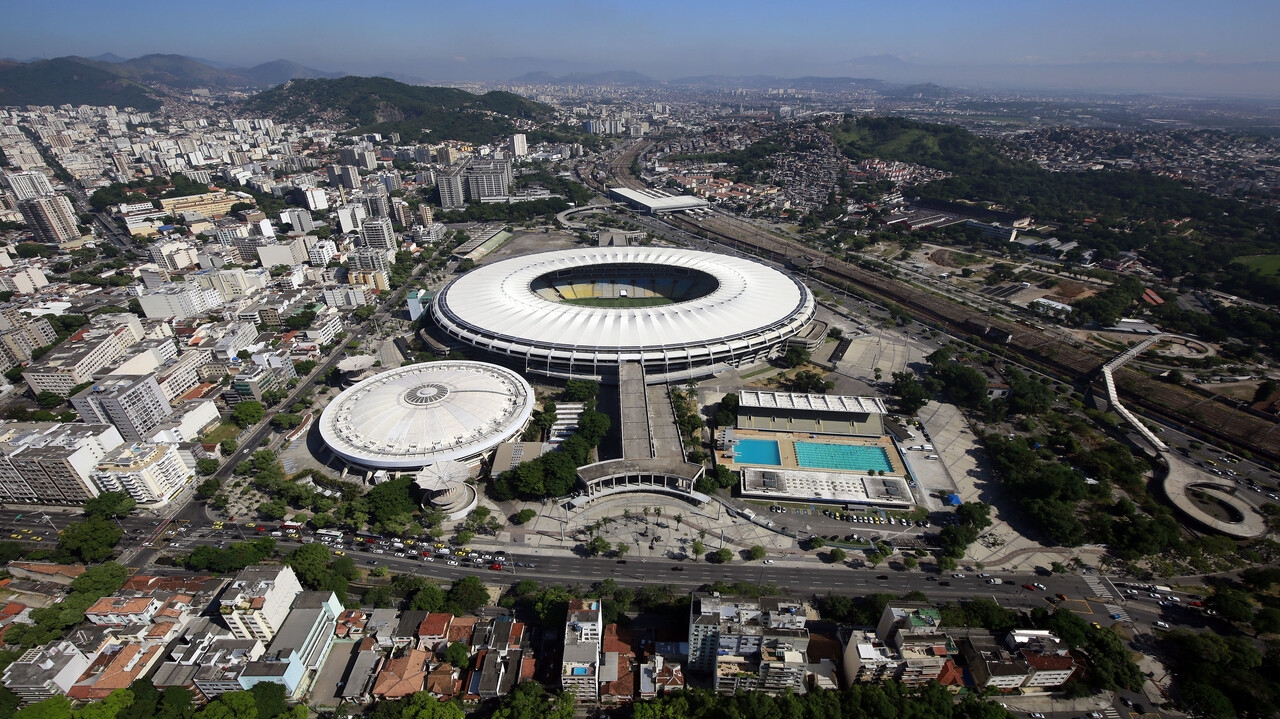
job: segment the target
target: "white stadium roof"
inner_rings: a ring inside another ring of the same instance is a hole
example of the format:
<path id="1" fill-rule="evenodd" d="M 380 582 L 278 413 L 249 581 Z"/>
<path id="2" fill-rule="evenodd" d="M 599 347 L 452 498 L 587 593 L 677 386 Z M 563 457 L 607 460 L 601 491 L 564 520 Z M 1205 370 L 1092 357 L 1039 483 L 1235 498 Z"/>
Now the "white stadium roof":
<path id="1" fill-rule="evenodd" d="M 469 461 L 522 431 L 531 415 L 535 399 L 531 386 L 515 372 L 495 365 L 465 361 L 439 361 L 393 369 L 360 382 L 340 394 L 325 408 L 320 421 L 320 435 L 332 451 L 353 463 L 367 467 L 385 469 L 414 469 L 445 461 Z"/>
<path id="2" fill-rule="evenodd" d="M 683 195 L 673 196 L 663 192 L 654 190 L 636 190 L 620 187 L 608 188 L 611 195 L 651 214 L 709 207 L 708 201 L 695 196 Z"/>
<path id="3" fill-rule="evenodd" d="M 795 393 L 751 390 L 739 391 L 739 405 L 743 407 L 865 414 L 887 414 L 887 409 L 881 399 L 873 397 Z"/>
<path id="4" fill-rule="evenodd" d="M 758 262 L 725 255 L 661 247 L 605 247 L 549 252 L 504 260 L 477 268 L 453 281 L 435 296 L 431 313 L 437 325 L 453 336 L 494 353 L 524 359 L 532 372 L 541 361 L 585 365 L 640 361 L 647 365 L 683 362 L 695 365 L 740 360 L 775 346 L 804 330 L 815 314 L 814 298 L 807 288 L 790 276 Z M 552 301 L 534 293 L 532 283 L 544 275 L 567 271 L 589 272 L 591 267 L 627 264 L 650 265 L 659 270 L 710 275 L 718 285 L 707 295 L 672 304 L 648 307 L 590 307 Z"/>

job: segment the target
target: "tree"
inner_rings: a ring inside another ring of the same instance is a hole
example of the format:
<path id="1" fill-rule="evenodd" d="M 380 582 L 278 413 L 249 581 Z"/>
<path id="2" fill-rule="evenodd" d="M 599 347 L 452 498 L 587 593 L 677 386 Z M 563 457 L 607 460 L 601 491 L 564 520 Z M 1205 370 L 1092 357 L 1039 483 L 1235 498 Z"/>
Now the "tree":
<path id="1" fill-rule="evenodd" d="M 843 563 L 847 558 L 846 552 L 840 548 L 833 548 L 828 553 L 829 559 L 831 563 L 838 564 Z"/>
<path id="2" fill-rule="evenodd" d="M 755 545 L 750 548 L 748 552 L 748 557 L 750 560 L 757 561 L 764 559 L 767 553 L 763 546 Z"/>
<path id="3" fill-rule="evenodd" d="M 903 564 L 906 569 L 911 570 L 917 569 L 919 565 L 919 560 L 914 556 L 908 555 L 903 558 Z"/>
<path id="4" fill-rule="evenodd" d="M 595 536 L 586 545 L 586 549 L 591 556 L 597 556 L 608 552 L 611 548 L 611 544 L 602 536 Z"/>
<path id="5" fill-rule="evenodd" d="M 782 357 L 780 361 L 785 367 L 792 368 L 798 367 L 809 362 L 811 358 L 810 352 L 804 348 L 797 345 L 791 345 Z"/>
<path id="6" fill-rule="evenodd" d="M 288 413 L 278 413 L 272 419 L 272 425 L 283 431 L 290 430 L 298 426 L 302 423 L 302 417 L 296 414 Z"/>
<path id="7" fill-rule="evenodd" d="M 1248 622 L 1254 617 L 1248 595 L 1243 592 L 1225 588 L 1219 588 L 1210 596 L 1204 602 L 1205 607 L 1216 611 L 1225 620 L 1233 622 Z"/>
<path id="8" fill-rule="evenodd" d="M 363 604 L 367 606 L 371 606 L 375 608 L 384 608 L 391 607 L 394 599 L 390 587 L 380 586 L 370 590 L 364 595 Z"/>
<path id="9" fill-rule="evenodd" d="M 702 541 L 698 540 L 694 540 L 691 546 L 691 550 L 694 557 L 696 559 L 700 558 L 703 554 L 705 550 L 705 547 Z"/>
<path id="10" fill-rule="evenodd" d="M 233 438 L 229 438 L 222 441 L 220 448 L 223 454 L 229 456 L 235 453 L 238 448 L 238 442 Z"/>
<path id="11" fill-rule="evenodd" d="M 42 391 L 36 395 L 36 402 L 41 408 L 51 409 L 59 406 L 65 401 L 64 397 L 56 393 L 48 391 Z"/>
<path id="12" fill-rule="evenodd" d="M 874 568 L 885 559 L 884 555 L 877 551 L 867 552 L 866 561 Z"/>
<path id="13" fill-rule="evenodd" d="M 256 424 L 265 416 L 265 409 L 261 403 L 256 401 L 248 400 L 236 404 L 231 416 L 233 422 L 238 426 L 242 428 L 246 428 Z"/>
<path id="14" fill-rule="evenodd" d="M 732 551 L 726 548 L 722 548 L 717 550 L 710 555 L 710 559 L 716 563 L 723 564 L 729 563 L 732 559 L 733 555 Z"/>
<path id="15" fill-rule="evenodd" d="M 59 548 L 71 554 L 84 563 L 99 563 L 109 558 L 124 532 L 114 523 L 101 517 L 91 516 L 82 522 L 70 525 L 60 532 Z"/>
<path id="16" fill-rule="evenodd" d="M 913 415 L 929 401 L 932 393 L 924 384 L 919 381 L 914 373 L 907 371 L 903 372 L 893 372 L 890 393 L 897 397 L 899 406 L 904 414 Z"/>
<path id="17" fill-rule="evenodd" d="M 470 654 L 468 645 L 460 640 L 449 644 L 444 653 L 444 660 L 454 667 L 460 669 L 465 669 L 469 664 Z"/>
<path id="18" fill-rule="evenodd" d="M 197 470 L 199 474 L 207 476 L 215 473 L 221 464 L 217 460 L 210 458 L 202 458 L 197 461 Z M 214 492 L 209 493 L 209 496 L 216 492 L 216 488 Z"/>
<path id="19" fill-rule="evenodd" d="M 626 543 L 621 541 L 615 544 L 614 551 L 615 555 L 619 557 L 625 556 L 629 550 L 629 545 Z"/>
<path id="20" fill-rule="evenodd" d="M 524 524 L 536 517 L 538 515 L 534 510 L 527 508 L 521 510 L 511 517 L 514 524 Z"/>
<path id="21" fill-rule="evenodd" d="M 427 583 L 414 593 L 409 604 L 409 609 L 419 611 L 438 612 L 444 605 L 446 601 L 445 591 L 433 583 Z"/>
<path id="22" fill-rule="evenodd" d="M 820 549 L 826 546 L 826 540 L 820 536 L 816 536 L 808 539 L 807 542 L 810 549 L 813 550 Z"/>
<path id="23" fill-rule="evenodd" d="M 468 576 L 454 581 L 446 595 L 446 610 L 456 615 L 471 614 L 480 607 L 488 603 L 490 595 L 476 576 Z"/>
<path id="24" fill-rule="evenodd" d="M 136 506 L 136 501 L 125 492 L 112 491 L 102 493 L 85 503 L 84 512 L 86 516 L 103 518 L 108 520 L 113 519 L 127 517 Z"/>
<path id="25" fill-rule="evenodd" d="M 109 595 L 117 591 L 126 581 L 130 572 L 129 568 L 114 562 L 109 562 L 88 568 L 70 584 L 72 592 L 91 594 L 99 597 Z"/>
<path id="26" fill-rule="evenodd" d="M 198 498 L 207 499 L 216 495 L 221 489 L 221 480 L 211 477 L 201 482 L 196 488 L 196 494 Z"/>

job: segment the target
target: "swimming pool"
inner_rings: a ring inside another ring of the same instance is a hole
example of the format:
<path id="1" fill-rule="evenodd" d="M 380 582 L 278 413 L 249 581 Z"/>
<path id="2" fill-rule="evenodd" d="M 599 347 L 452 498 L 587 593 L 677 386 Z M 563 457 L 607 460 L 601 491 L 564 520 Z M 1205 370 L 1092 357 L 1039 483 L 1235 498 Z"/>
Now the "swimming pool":
<path id="1" fill-rule="evenodd" d="M 734 445 L 735 463 L 780 466 L 781 460 L 778 442 L 771 440 L 749 439 L 738 439 Z"/>
<path id="2" fill-rule="evenodd" d="M 892 466 L 885 450 L 881 447 L 822 443 L 818 442 L 794 442 L 798 466 L 810 468 L 835 469 L 853 471 L 877 471 L 892 472 Z"/>

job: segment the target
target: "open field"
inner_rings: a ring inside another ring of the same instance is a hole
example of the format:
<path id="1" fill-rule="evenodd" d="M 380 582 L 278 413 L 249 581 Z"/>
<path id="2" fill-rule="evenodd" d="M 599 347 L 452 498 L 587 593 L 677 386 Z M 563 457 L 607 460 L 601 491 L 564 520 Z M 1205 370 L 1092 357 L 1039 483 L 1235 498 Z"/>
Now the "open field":
<path id="1" fill-rule="evenodd" d="M 238 426 L 228 423 L 222 423 L 206 434 L 203 440 L 206 443 L 220 443 L 227 439 L 232 439 L 236 437 L 240 434 L 241 430 Z"/>
<path id="2" fill-rule="evenodd" d="M 564 304 L 590 307 L 613 308 L 634 308 L 659 306 L 673 304 L 673 300 L 663 297 L 620 297 L 616 298 L 595 297 L 560 300 Z"/>
<path id="3" fill-rule="evenodd" d="M 1280 254 L 1273 254 L 1271 255 L 1259 255 L 1239 257 L 1235 258 L 1232 262 L 1243 264 L 1265 275 L 1280 273 Z"/>

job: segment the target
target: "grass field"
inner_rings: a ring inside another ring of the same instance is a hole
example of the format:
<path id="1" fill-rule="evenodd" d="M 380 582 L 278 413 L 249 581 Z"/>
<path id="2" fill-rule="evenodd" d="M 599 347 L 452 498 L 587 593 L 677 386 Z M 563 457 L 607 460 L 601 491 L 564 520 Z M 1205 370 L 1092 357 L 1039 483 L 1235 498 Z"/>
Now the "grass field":
<path id="1" fill-rule="evenodd" d="M 206 443 L 220 443 L 226 439 L 231 439 L 236 437 L 240 434 L 241 430 L 238 426 L 228 423 L 223 423 L 216 427 L 208 433 L 202 441 Z"/>
<path id="2" fill-rule="evenodd" d="M 636 308 L 660 306 L 675 303 L 671 299 L 663 297 L 647 297 L 641 298 L 621 297 L 619 298 L 580 298 L 563 300 L 564 304 L 590 307 L 611 308 Z"/>
<path id="3" fill-rule="evenodd" d="M 1240 263 L 1252 268 L 1265 275 L 1280 274 L 1280 255 L 1256 255 L 1235 258 L 1233 262 Z"/>

